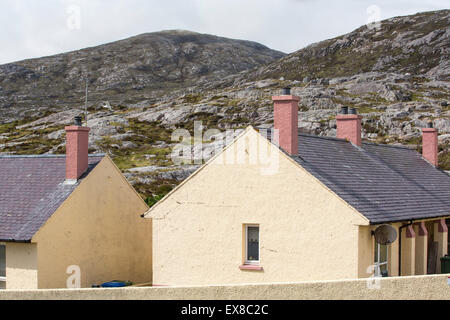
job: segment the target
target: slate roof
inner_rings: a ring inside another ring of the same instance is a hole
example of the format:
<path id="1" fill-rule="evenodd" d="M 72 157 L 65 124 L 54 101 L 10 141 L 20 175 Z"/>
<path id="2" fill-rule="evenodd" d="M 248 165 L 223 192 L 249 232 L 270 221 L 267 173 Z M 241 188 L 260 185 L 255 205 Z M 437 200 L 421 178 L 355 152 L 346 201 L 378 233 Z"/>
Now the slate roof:
<path id="1" fill-rule="evenodd" d="M 64 184 L 65 178 L 65 156 L 51 155 L 39 155 L 35 156 L 0 156 L 0 241 L 29 242 L 35 234 L 76 188 L 80 182 L 73 185 Z M 89 155 L 89 169 L 81 178 L 86 177 L 97 164 L 103 159 L 104 155 Z"/>
<path id="2" fill-rule="evenodd" d="M 299 156 L 290 156 L 298 163 L 344 200 L 367 218 L 371 224 L 450 216 L 450 176 L 443 171 L 436 168 L 422 158 L 421 154 L 403 146 L 398 146 L 364 143 L 360 148 L 343 139 L 316 136 L 305 134 L 299 134 Z"/>

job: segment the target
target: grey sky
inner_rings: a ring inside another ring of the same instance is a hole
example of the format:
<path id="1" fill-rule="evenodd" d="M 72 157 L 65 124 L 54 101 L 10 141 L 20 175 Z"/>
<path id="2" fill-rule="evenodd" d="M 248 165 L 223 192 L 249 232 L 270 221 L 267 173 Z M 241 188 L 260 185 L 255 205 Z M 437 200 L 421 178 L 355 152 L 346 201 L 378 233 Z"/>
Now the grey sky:
<path id="1" fill-rule="evenodd" d="M 290 53 L 309 44 L 349 32 L 378 16 L 382 19 L 424 11 L 436 10 L 448 8 L 448 0 L 383 0 L 207 0 L 18 0 L 0 0 L 0 64 L 28 58 L 50 55 L 114 41 L 138 34 L 169 29 L 183 29 L 233 38 L 257 41 L 271 48 Z"/>

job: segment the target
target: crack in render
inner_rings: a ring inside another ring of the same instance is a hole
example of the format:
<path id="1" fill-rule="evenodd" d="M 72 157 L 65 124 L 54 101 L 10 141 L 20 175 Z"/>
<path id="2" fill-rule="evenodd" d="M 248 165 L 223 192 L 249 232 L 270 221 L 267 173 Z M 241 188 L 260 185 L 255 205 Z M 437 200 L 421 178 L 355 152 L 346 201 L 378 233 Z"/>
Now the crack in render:
<path id="1" fill-rule="evenodd" d="M 157 218 L 158 217 L 154 217 L 151 219 L 158 220 L 165 220 L 166 217 L 172 212 L 177 209 L 181 206 L 185 204 L 205 205 L 205 206 L 209 207 L 224 208 L 237 208 L 240 206 L 236 205 L 213 205 L 202 202 L 184 202 L 176 201 L 177 205 L 176 207 L 164 213 L 161 217 Z"/>

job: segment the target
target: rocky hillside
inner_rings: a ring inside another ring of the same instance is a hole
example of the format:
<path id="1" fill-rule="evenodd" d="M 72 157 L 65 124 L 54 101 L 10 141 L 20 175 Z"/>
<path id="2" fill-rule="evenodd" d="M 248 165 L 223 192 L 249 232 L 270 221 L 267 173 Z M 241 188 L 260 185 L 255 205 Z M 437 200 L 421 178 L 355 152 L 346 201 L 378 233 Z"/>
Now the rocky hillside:
<path id="1" fill-rule="evenodd" d="M 363 116 L 363 140 L 380 143 L 405 144 L 420 151 L 421 129 L 431 119 L 440 132 L 439 158 L 441 169 L 450 170 L 450 84 L 448 76 L 449 55 L 450 11 L 446 10 L 390 19 L 381 22 L 379 31 L 364 26 L 347 35 L 315 44 L 273 62 L 273 55 L 267 64 L 235 74 L 218 63 L 217 68 L 206 75 L 191 74 L 192 80 L 183 88 L 185 82 L 167 81 L 162 93 L 151 97 L 140 97 L 137 90 L 103 96 L 104 89 L 98 79 L 91 85 L 95 92 L 89 107 L 88 124 L 91 128 L 91 151 L 101 151 L 110 154 L 136 188 L 151 205 L 196 169 L 201 162 L 212 155 L 226 129 L 241 129 L 249 125 L 269 128 L 273 124 L 271 95 L 280 93 L 281 87 L 290 86 L 294 94 L 300 96 L 299 113 L 299 127 L 303 131 L 320 135 L 336 136 L 336 111 L 343 105 L 357 108 Z M 49 114 L 32 118 L 15 117 L 14 121 L 9 120 L 0 125 L 0 153 L 15 154 L 46 153 L 61 153 L 65 151 L 63 127 L 79 114 L 79 110 L 55 104 L 62 109 L 42 109 Z M 175 142 L 170 137 L 175 128 L 184 128 L 193 133 L 194 121 L 202 121 L 204 129 L 217 128 L 223 132 L 210 140 L 203 138 L 203 144 L 191 146 L 193 163 L 174 164 L 171 156 Z M 124 77 L 113 80 L 128 86 L 137 86 L 139 81 Z M 25 95 L 8 94 L 8 99 L 24 101 L 33 100 Z M 175 67 L 174 63 L 168 63 L 165 71 Z M 33 108 L 32 104 L 25 104 L 23 108 Z M 99 63 L 107 66 L 100 56 Z M 152 73 L 141 72 L 150 78 Z M 128 94 L 132 101 L 126 101 Z M 254 66 L 262 63 L 254 61 Z"/>
<path id="2" fill-rule="evenodd" d="M 186 31 L 175 30 L 144 34 L 108 44 L 53 56 L 0 65 L 0 111 L 2 115 L 0 122 L 7 122 L 12 119 L 38 116 L 48 112 L 77 107 L 83 103 L 85 79 L 88 75 L 92 101 L 103 101 L 118 105 L 126 105 L 155 101 L 161 95 L 180 88 L 185 89 L 192 86 L 214 81 L 279 59 L 285 54 L 275 51 L 255 42 L 229 39 Z"/>
<path id="3" fill-rule="evenodd" d="M 392 18 L 381 22 L 378 27 L 371 27 L 363 26 L 352 32 L 336 38 L 313 44 L 289 55 L 280 60 L 262 67 L 255 71 L 245 75 L 246 79 L 259 80 L 269 78 L 284 78 L 290 80 L 308 81 L 313 78 L 327 78 L 346 77 L 361 73 L 374 72 L 420 75 L 435 80 L 448 80 L 450 72 L 450 62 L 449 58 L 450 50 L 450 9 L 432 12 L 420 13 L 416 15 Z"/>

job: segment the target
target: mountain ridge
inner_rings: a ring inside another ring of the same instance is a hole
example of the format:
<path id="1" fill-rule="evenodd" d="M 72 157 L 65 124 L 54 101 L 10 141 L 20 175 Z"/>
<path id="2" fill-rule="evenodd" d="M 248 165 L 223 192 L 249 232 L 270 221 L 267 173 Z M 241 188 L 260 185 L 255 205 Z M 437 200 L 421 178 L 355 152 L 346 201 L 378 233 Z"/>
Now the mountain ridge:
<path id="1" fill-rule="evenodd" d="M 275 49 L 271 49 L 265 45 L 260 43 L 256 41 L 226 37 L 213 34 L 203 33 L 195 31 L 183 29 L 164 29 L 164 30 L 149 32 L 145 32 L 135 35 L 128 36 L 117 40 L 114 40 L 99 44 L 90 45 L 79 49 L 75 49 L 57 53 L 34 57 L 2 63 L 0 65 L 1 66 L 36 60 L 44 59 L 77 52 L 80 51 L 97 48 L 117 43 L 135 38 L 137 38 L 154 34 L 164 34 L 197 35 L 201 36 L 202 35 L 215 37 L 229 40 L 246 42 L 250 43 L 254 43 L 284 55 L 287 55 L 287 53 Z"/>
<path id="2" fill-rule="evenodd" d="M 210 82 L 229 75 L 243 71 L 282 57 L 284 53 L 270 49 L 255 42 L 231 39 L 192 32 L 167 30 L 160 32 L 146 33 L 106 44 L 40 58 L 36 58 L 0 65 L 0 109 L 5 114 L 16 115 L 24 110 L 29 111 L 44 107 L 48 108 L 62 104 L 72 107 L 80 103 L 84 95 L 84 80 L 88 75 L 91 89 L 91 98 L 95 100 L 106 100 L 112 103 L 121 103 L 155 98 L 170 90 L 188 87 L 198 83 Z"/>
<path id="3" fill-rule="evenodd" d="M 428 75 L 443 79 L 448 78 L 450 71 L 450 66 L 448 62 L 450 42 L 450 9 L 418 13 L 413 15 L 390 18 L 379 22 L 379 27 L 362 26 L 349 33 L 333 38 L 311 44 L 280 59 L 246 74 L 247 79 L 282 78 L 301 81 L 306 77 L 332 77 L 347 76 L 359 73 L 374 71 L 387 72 L 391 71 L 417 74 L 421 74 L 436 67 L 441 67 L 440 62 L 445 62 L 443 73 L 432 74 Z"/>

